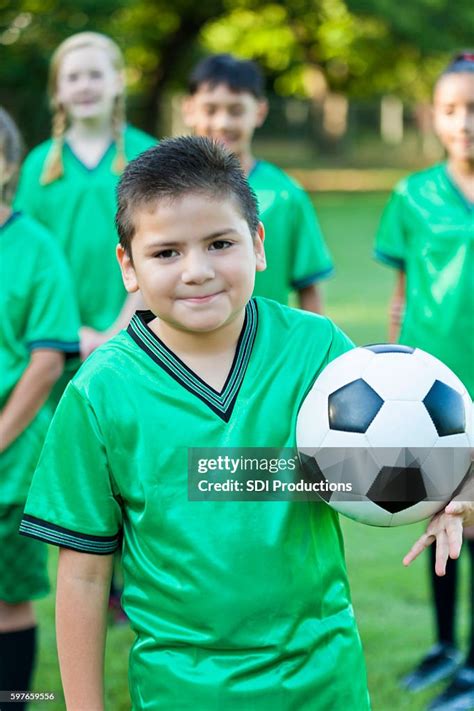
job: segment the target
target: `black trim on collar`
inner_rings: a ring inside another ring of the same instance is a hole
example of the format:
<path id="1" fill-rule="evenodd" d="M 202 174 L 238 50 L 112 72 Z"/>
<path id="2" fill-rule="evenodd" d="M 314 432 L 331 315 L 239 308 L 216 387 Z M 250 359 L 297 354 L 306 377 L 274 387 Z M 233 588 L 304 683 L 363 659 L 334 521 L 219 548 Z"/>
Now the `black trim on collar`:
<path id="1" fill-rule="evenodd" d="M 258 320 L 258 311 L 256 302 L 252 299 L 247 303 L 244 323 L 239 337 L 233 362 L 222 390 L 218 392 L 204 381 L 164 344 L 162 340 L 149 328 L 148 323 L 156 317 L 151 311 L 137 311 L 133 317 L 127 329 L 127 333 L 145 353 L 177 382 L 207 405 L 213 412 L 226 422 L 229 421 L 247 369 L 256 335 Z"/>

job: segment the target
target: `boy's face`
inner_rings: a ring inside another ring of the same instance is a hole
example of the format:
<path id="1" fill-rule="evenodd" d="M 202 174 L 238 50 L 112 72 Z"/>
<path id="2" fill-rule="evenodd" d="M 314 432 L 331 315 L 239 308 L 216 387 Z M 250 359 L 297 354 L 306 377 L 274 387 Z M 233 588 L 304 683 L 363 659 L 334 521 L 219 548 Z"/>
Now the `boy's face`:
<path id="1" fill-rule="evenodd" d="M 127 291 L 132 292 L 140 290 L 147 306 L 158 318 L 174 328 L 183 331 L 201 333 L 215 331 L 228 324 L 241 313 L 252 294 L 256 271 L 265 270 L 265 259 L 263 247 L 263 226 L 253 238 L 247 223 L 241 215 L 233 199 L 221 199 L 200 194 L 188 194 L 172 202 L 162 201 L 138 209 L 134 215 L 135 232 L 131 244 L 133 262 L 119 244 L 117 253 Z"/>
<path id="2" fill-rule="evenodd" d="M 207 137 L 222 142 L 228 150 L 234 153 L 240 158 L 251 153 L 251 143 L 255 129 L 263 124 L 268 111 L 267 102 L 256 98 L 249 92 L 244 91 L 238 92 L 232 91 L 225 83 L 214 86 L 204 82 L 195 93 L 186 99 L 183 105 L 183 113 L 186 125 L 192 129 L 195 135 Z"/>
<path id="3" fill-rule="evenodd" d="M 452 73 L 440 78 L 436 86 L 434 96 L 434 122 L 436 133 L 451 159 L 474 161 L 474 73 Z"/>

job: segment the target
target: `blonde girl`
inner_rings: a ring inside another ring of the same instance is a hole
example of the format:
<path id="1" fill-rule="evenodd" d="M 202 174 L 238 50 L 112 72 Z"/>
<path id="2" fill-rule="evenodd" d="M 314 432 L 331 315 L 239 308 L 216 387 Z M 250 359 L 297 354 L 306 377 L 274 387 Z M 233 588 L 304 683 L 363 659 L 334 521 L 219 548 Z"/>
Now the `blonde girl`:
<path id="1" fill-rule="evenodd" d="M 127 323 L 137 303 L 127 300 L 115 257 L 116 233 L 114 224 L 115 206 L 115 190 L 119 176 L 127 162 L 156 142 L 152 137 L 125 123 L 124 63 L 120 49 L 109 37 L 95 32 L 83 32 L 70 37 L 59 45 L 51 60 L 48 90 L 52 112 L 52 137 L 34 149 L 26 159 L 21 175 L 16 205 L 48 227 L 61 245 L 71 269 L 81 318 L 81 354 L 83 358 Z"/>

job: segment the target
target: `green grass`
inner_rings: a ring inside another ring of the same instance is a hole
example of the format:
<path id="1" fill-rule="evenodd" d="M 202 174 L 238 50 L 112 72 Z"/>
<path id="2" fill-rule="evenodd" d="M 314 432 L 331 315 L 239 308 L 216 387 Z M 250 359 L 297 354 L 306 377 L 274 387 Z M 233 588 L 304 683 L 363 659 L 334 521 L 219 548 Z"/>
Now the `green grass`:
<path id="1" fill-rule="evenodd" d="M 409 695 L 398 689 L 397 680 L 410 669 L 433 641 L 432 617 L 428 594 L 427 560 L 419 560 L 406 570 L 400 560 L 423 529 L 423 524 L 395 529 L 375 529 L 343 520 L 347 559 L 355 609 L 366 655 L 370 689 L 374 711 L 422 711 L 438 688 L 416 695 Z M 393 281 L 391 270 L 376 263 L 371 257 L 374 233 L 387 196 L 382 194 L 338 194 L 315 195 L 314 200 L 322 226 L 336 264 L 336 276 L 325 285 L 326 312 L 359 344 L 386 340 L 387 304 Z M 32 711 L 63 710 L 54 638 L 54 608 L 52 595 L 37 604 L 38 615 L 41 625 L 41 647 L 35 687 L 36 691 L 54 691 L 59 700 L 54 703 L 32 705 Z M 106 664 L 107 708 L 111 711 L 125 711 L 130 708 L 127 681 L 127 664 L 132 635 L 126 627 L 109 629 Z M 467 607 L 462 604 L 460 624 L 464 639 L 467 629 Z M 462 564 L 462 601 L 468 600 L 466 570 Z M 54 579 L 56 553 L 51 551 L 51 572 Z"/>

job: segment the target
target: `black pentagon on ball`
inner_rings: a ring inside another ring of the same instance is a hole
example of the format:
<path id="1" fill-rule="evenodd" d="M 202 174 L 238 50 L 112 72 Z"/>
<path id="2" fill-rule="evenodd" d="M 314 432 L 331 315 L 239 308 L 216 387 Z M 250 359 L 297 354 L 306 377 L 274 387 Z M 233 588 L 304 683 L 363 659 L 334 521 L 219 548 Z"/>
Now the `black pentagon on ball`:
<path id="1" fill-rule="evenodd" d="M 316 482 L 321 483 L 327 482 L 327 480 L 320 468 L 314 456 L 309 456 L 300 451 L 299 456 L 301 466 L 301 470 L 303 475 L 303 480 L 310 483 Z M 321 491 L 318 491 L 318 495 L 328 503 L 332 494 L 331 490 L 326 491 L 324 486 Z"/>
<path id="2" fill-rule="evenodd" d="M 462 396 L 455 390 L 441 381 L 436 380 L 423 401 L 423 402 L 440 437 L 464 433 L 466 424 L 464 404 Z"/>
<path id="3" fill-rule="evenodd" d="M 365 433 L 382 406 L 383 400 L 363 379 L 359 378 L 347 384 L 330 394 L 328 400 L 328 416 L 330 429 L 334 430 L 350 432 Z"/>
<path id="4" fill-rule="evenodd" d="M 383 343 L 381 344 L 372 344 L 364 346 L 364 348 L 378 354 L 383 353 L 402 353 L 409 354 L 413 353 L 415 349 L 411 347 L 403 345 L 397 344 Z"/>
<path id="5" fill-rule="evenodd" d="M 418 467 L 395 467 L 383 466 L 366 495 L 372 501 L 383 509 L 393 514 L 404 510 L 422 501 L 428 496 L 424 485 L 422 473 Z"/>

